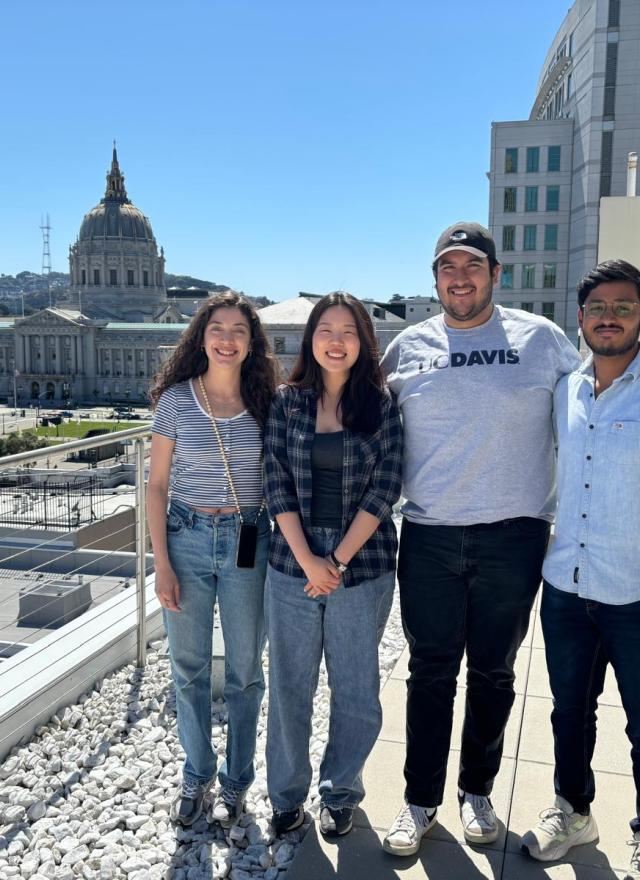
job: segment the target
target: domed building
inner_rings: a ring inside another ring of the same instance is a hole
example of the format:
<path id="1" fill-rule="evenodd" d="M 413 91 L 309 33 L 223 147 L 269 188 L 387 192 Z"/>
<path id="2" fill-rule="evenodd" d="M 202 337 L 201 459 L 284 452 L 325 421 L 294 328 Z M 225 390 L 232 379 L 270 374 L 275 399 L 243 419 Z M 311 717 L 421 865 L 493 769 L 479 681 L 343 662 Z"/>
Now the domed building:
<path id="1" fill-rule="evenodd" d="M 70 248 L 69 256 L 71 283 L 69 301 L 77 305 L 85 315 L 93 317 L 109 317 L 131 322 L 152 321 L 166 305 L 166 292 L 164 278 L 164 251 L 158 248 L 149 220 L 128 198 L 114 143 L 111 167 L 108 173 L 105 195 L 83 218 L 77 240 Z"/>
<path id="2" fill-rule="evenodd" d="M 54 308 L 48 308 L 23 318 L 10 318 L 0 321 L 0 397 L 19 406 L 44 402 L 71 403 L 123 402 L 140 403 L 146 400 L 149 385 L 162 360 L 172 349 L 186 325 L 182 313 L 167 300 L 164 275 L 164 252 L 158 248 L 149 219 L 129 201 L 114 144 L 111 167 L 107 174 L 105 197 L 83 217 L 77 240 L 71 245 L 69 254 L 71 281 L 69 295 Z"/>

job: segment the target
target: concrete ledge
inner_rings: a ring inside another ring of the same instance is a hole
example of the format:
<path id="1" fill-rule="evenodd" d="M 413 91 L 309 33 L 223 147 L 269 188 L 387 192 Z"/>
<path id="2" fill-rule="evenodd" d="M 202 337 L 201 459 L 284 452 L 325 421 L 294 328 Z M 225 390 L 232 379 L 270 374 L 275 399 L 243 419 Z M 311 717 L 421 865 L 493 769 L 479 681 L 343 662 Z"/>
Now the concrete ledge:
<path id="1" fill-rule="evenodd" d="M 44 723 L 61 708 L 73 703 L 101 677 L 135 659 L 137 651 L 136 632 L 136 592 L 134 588 L 118 594 L 26 648 L 0 665 L 0 762 L 20 740 L 30 737 L 37 726 Z M 148 575 L 146 581 L 147 640 L 161 637 L 164 632 L 161 609 L 153 591 L 154 575 Z"/>

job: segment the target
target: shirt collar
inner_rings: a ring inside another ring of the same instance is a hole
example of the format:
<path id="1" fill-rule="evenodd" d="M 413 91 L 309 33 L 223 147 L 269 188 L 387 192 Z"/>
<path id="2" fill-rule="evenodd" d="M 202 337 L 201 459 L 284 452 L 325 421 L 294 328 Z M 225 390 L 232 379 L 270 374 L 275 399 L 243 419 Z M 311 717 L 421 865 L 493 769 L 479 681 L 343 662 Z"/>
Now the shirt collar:
<path id="1" fill-rule="evenodd" d="M 640 379 L 640 351 L 628 366 L 623 374 L 618 379 L 629 377 L 634 380 Z M 593 366 L 593 355 L 589 354 L 583 364 L 578 368 L 576 372 L 585 376 L 591 379 L 595 378 Z"/>

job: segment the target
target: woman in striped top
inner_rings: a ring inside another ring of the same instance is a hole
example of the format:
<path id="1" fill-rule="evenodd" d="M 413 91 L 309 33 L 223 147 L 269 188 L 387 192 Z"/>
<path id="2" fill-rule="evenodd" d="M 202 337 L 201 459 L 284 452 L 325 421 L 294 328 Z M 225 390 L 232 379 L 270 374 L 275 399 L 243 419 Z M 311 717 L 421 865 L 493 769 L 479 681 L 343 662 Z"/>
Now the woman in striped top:
<path id="1" fill-rule="evenodd" d="M 208 299 L 195 314 L 173 354 L 157 378 L 150 395 L 155 408 L 148 489 L 148 520 L 154 555 L 156 593 L 163 609 L 177 698 L 178 732 L 186 756 L 181 787 L 171 807 L 172 820 L 186 826 L 196 821 L 217 773 L 221 783 L 208 817 L 229 828 L 242 812 L 246 791 L 253 780 L 257 723 L 264 689 L 261 658 L 265 640 L 263 594 L 271 525 L 263 503 L 262 466 L 262 432 L 276 385 L 276 363 L 253 305 L 237 293 L 227 292 Z M 219 766 L 211 741 L 211 673 L 213 609 L 217 598 L 225 644 L 225 699 L 228 710 L 227 757 Z M 255 557 L 253 567 L 238 542 L 241 533 L 255 540 Z M 167 514 L 169 485 L 172 499 Z"/>

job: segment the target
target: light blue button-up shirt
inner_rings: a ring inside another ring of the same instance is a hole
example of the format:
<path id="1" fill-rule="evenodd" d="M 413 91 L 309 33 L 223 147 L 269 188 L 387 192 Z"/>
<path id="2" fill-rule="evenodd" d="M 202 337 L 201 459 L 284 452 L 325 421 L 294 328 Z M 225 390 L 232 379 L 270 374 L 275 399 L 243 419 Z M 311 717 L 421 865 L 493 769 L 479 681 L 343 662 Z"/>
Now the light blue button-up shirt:
<path id="1" fill-rule="evenodd" d="M 583 598 L 614 605 L 640 601 L 640 354 L 621 376 L 596 398 L 592 358 L 579 369 L 559 380 L 554 396 L 554 414 L 558 444 L 558 503 L 555 532 L 543 568 L 544 578 L 556 588 L 577 594 Z"/>

